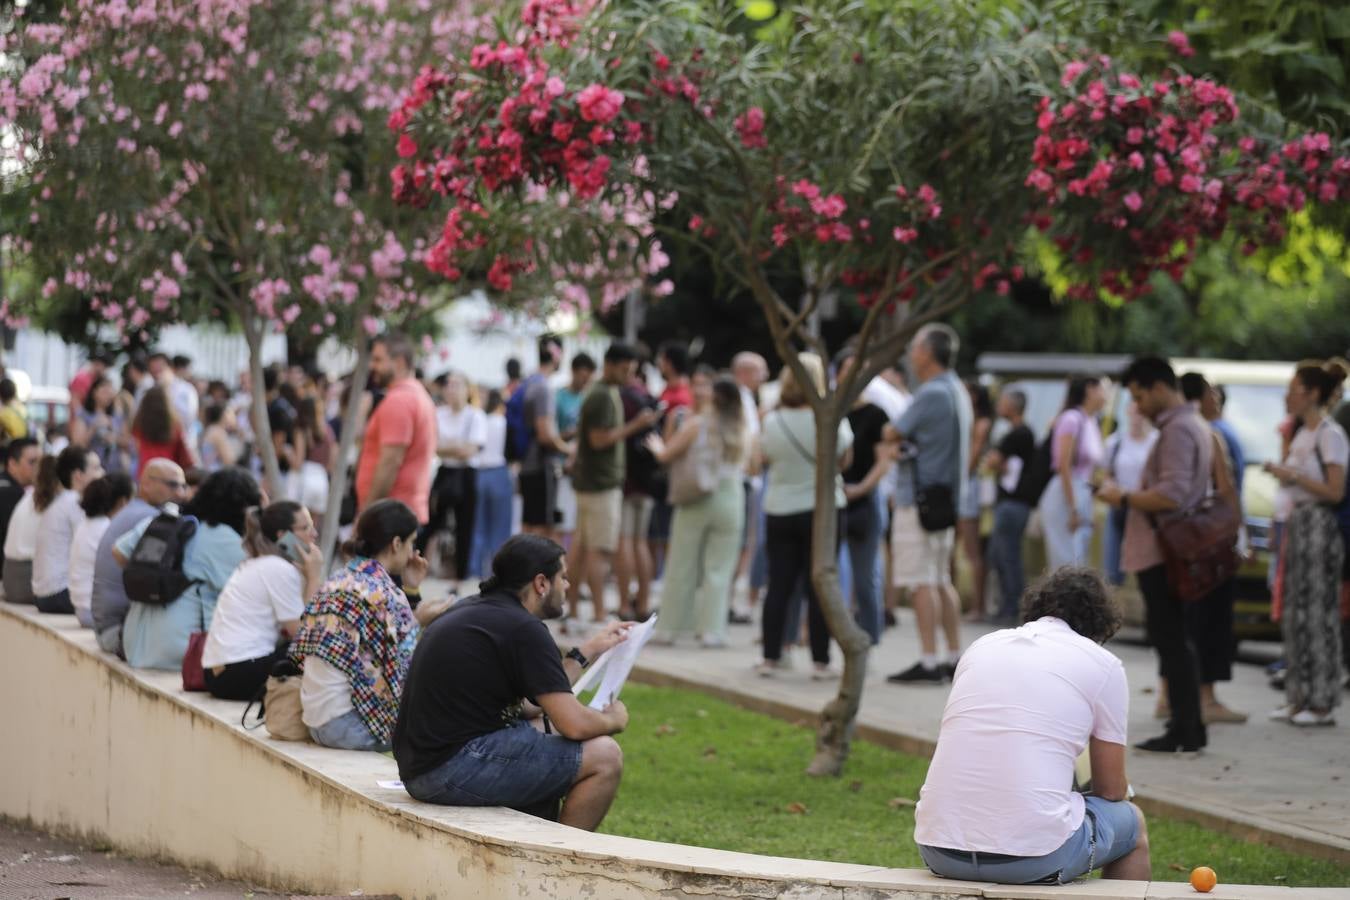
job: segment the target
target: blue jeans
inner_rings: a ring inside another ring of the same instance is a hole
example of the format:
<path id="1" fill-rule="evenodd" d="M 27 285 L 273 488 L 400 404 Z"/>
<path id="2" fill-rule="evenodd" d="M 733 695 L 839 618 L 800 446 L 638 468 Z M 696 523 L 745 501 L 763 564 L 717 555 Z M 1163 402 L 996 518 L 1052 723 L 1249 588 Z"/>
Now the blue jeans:
<path id="1" fill-rule="evenodd" d="M 1025 582 L 1022 548 L 1023 537 L 1031 512 L 1031 506 L 1024 502 L 1003 498 L 995 505 L 993 526 L 988 547 L 989 562 L 998 579 L 1001 599 L 999 616 L 1003 619 L 1016 619 Z"/>
<path id="2" fill-rule="evenodd" d="M 1121 554 L 1125 527 L 1126 513 L 1125 509 L 1113 508 L 1107 512 L 1103 546 L 1103 569 L 1109 584 L 1119 586 L 1124 584 L 1125 576 L 1121 568 Z"/>
<path id="3" fill-rule="evenodd" d="M 544 734 L 527 722 L 518 721 L 502 729 L 474 738 L 448 760 L 431 770 L 405 780 L 405 789 L 418 801 L 449 806 L 503 806 L 524 811 L 563 797 L 575 782 L 582 760 L 582 744 L 555 734 Z"/>
<path id="4" fill-rule="evenodd" d="M 315 743 L 328 748 L 348 750 L 385 752 L 391 749 L 389 745 L 381 742 L 373 735 L 356 710 L 352 710 L 316 728 L 309 728 L 311 737 Z"/>
<path id="5" fill-rule="evenodd" d="M 509 470 L 503 466 L 477 470 L 476 485 L 477 490 L 472 545 L 468 574 L 478 578 L 491 574 L 491 559 L 511 535 L 514 490 L 512 486 Z"/>
<path id="6" fill-rule="evenodd" d="M 873 646 L 879 643 L 884 624 L 881 597 L 881 580 L 880 549 L 883 515 L 880 494 L 873 492 L 858 504 L 847 509 L 845 515 L 845 533 L 854 600 L 856 605 L 855 617 L 859 625 L 870 635 Z"/>
<path id="7" fill-rule="evenodd" d="M 1138 842 L 1139 821 L 1132 805 L 1125 801 L 1108 801 L 1098 797 L 1085 797 L 1085 812 L 1082 824 L 1057 850 L 1040 857 L 1023 857 L 919 846 L 921 857 L 933 873 L 946 878 L 1004 884 L 1068 883 L 1096 869 L 1125 857 L 1134 850 Z"/>

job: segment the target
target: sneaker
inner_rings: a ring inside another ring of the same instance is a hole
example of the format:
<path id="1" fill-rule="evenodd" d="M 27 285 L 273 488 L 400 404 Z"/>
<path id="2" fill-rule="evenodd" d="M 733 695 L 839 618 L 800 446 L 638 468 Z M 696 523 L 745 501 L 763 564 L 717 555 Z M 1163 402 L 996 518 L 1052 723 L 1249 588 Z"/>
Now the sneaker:
<path id="1" fill-rule="evenodd" d="M 664 634 L 658 634 L 653 636 L 648 640 L 651 645 L 662 647 L 673 647 L 676 643 L 676 639 L 674 635 Z"/>
<path id="2" fill-rule="evenodd" d="M 840 674 L 838 670 L 828 664 L 814 663 L 810 678 L 814 681 L 821 681 L 836 680 Z"/>
<path id="3" fill-rule="evenodd" d="M 748 625 L 753 624 L 753 617 L 749 614 L 731 610 L 728 614 L 728 622 L 732 625 Z"/>
<path id="4" fill-rule="evenodd" d="M 721 649 L 728 646 L 727 642 L 724 638 L 714 635 L 701 637 L 699 644 L 703 649 Z"/>
<path id="5" fill-rule="evenodd" d="M 776 661 L 765 659 L 754 665 L 754 670 L 760 677 L 771 678 L 775 676 L 781 668 L 780 664 Z"/>
<path id="6" fill-rule="evenodd" d="M 1221 703 L 1205 704 L 1202 708 L 1202 720 L 1206 725 L 1218 723 L 1227 724 L 1242 724 L 1247 722 L 1249 718 L 1248 714 L 1230 709 Z"/>
<path id="7" fill-rule="evenodd" d="M 1134 744 L 1135 748 L 1142 751 L 1156 753 L 1176 753 L 1195 754 L 1201 752 L 1205 742 L 1187 742 L 1171 734 L 1165 734 Z"/>
<path id="8" fill-rule="evenodd" d="M 1295 712 L 1292 706 L 1286 705 L 1269 712 L 1267 718 L 1272 721 L 1290 721 Z"/>
<path id="9" fill-rule="evenodd" d="M 941 685 L 947 680 L 940 666 L 930 669 L 923 666 L 922 662 L 917 662 L 906 670 L 888 676 L 886 680 L 890 683 L 897 684 L 926 684 Z"/>
<path id="10" fill-rule="evenodd" d="M 956 672 L 957 664 L 944 662 L 938 665 L 938 670 L 945 680 L 949 681 L 953 680 Z"/>
<path id="11" fill-rule="evenodd" d="M 1304 709 L 1290 717 L 1288 721 L 1293 725 L 1302 727 L 1319 726 L 1331 726 L 1335 724 L 1334 714 L 1330 711 L 1323 713 L 1317 713 L 1310 709 Z"/>

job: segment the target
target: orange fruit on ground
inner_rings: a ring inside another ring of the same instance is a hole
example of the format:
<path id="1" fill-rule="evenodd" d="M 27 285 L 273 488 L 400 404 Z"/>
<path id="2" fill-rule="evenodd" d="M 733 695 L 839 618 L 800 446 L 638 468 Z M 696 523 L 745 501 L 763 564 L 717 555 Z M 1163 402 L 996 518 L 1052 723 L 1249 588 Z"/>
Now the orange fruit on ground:
<path id="1" fill-rule="evenodd" d="M 1190 883 L 1195 890 L 1202 893 L 1208 893 L 1216 886 L 1218 879 L 1213 869 L 1207 866 L 1200 866 L 1193 869 L 1190 876 Z"/>

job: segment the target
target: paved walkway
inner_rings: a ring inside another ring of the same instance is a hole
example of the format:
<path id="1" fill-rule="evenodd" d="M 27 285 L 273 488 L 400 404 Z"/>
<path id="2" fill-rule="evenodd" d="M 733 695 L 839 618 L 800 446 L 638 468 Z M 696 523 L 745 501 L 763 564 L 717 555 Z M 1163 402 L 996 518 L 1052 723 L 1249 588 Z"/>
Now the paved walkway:
<path id="1" fill-rule="evenodd" d="M 1283 701 L 1268 685 L 1262 666 L 1238 665 L 1231 684 L 1219 686 L 1219 697 L 1233 708 L 1252 714 L 1246 725 L 1211 725 L 1208 750 L 1196 758 L 1164 757 L 1132 752 L 1127 762 L 1132 784 L 1145 804 L 1230 832 L 1335 859 L 1350 859 L 1350 720 L 1334 728 L 1300 729 L 1267 720 L 1266 713 Z M 746 705 L 787 717 L 812 718 L 834 694 L 836 682 L 813 682 L 805 648 L 795 648 L 795 669 L 766 679 L 750 670 L 757 657 L 758 626 L 732 627 L 730 648 L 705 650 L 692 645 L 646 648 L 639 662 L 639 676 L 645 680 L 697 687 Z M 917 638 L 908 611 L 902 611 L 900 625 L 888 631 L 872 655 L 858 726 L 862 737 L 912 752 L 931 753 L 947 694 L 947 687 L 890 685 L 884 676 L 909 666 L 917 657 Z M 1108 646 L 1124 661 L 1131 688 L 1130 735 L 1132 741 L 1160 733 L 1161 724 L 1153 719 L 1157 664 L 1150 648 L 1117 640 Z M 967 624 L 962 637 L 967 643 L 991 629 Z"/>

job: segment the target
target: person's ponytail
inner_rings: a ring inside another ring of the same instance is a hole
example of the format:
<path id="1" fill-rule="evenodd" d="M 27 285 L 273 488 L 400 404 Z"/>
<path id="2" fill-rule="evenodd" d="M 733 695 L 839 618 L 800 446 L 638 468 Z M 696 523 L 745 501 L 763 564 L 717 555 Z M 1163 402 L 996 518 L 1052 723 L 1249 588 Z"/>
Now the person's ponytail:
<path id="1" fill-rule="evenodd" d="M 509 539 L 494 556 L 492 563 L 493 574 L 480 584 L 480 592 L 503 591 L 517 594 L 540 574 L 552 580 L 562 568 L 565 551 L 559 544 L 547 538 L 532 534 L 519 534 Z"/>
<path id="2" fill-rule="evenodd" d="M 374 558 L 387 549 L 396 538 L 404 538 L 416 533 L 420 527 L 416 516 L 406 503 L 393 499 L 385 499 L 376 502 L 361 513 L 356 523 L 352 537 L 341 545 L 341 551 L 345 557 L 357 557 Z"/>

